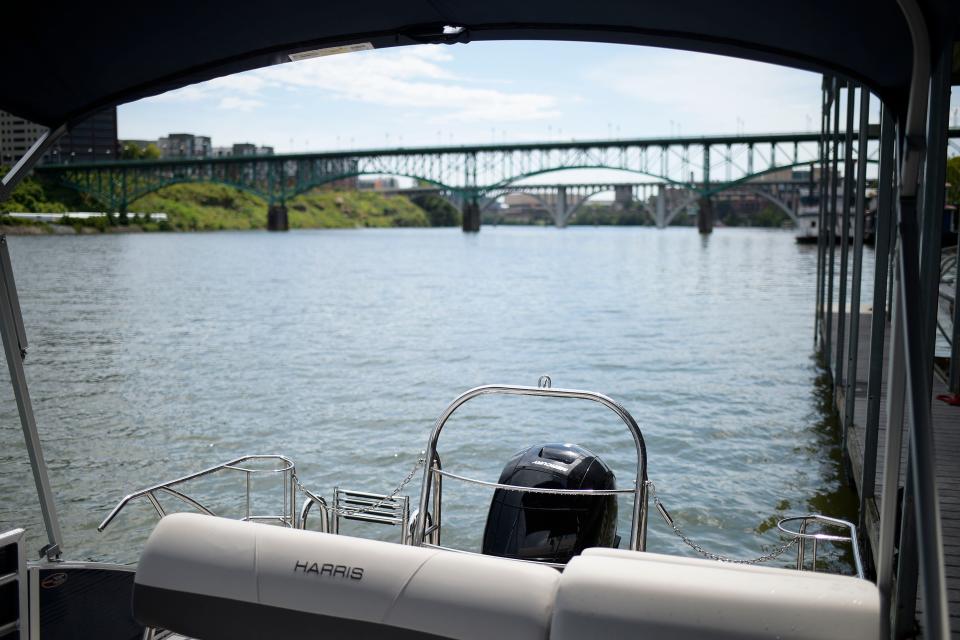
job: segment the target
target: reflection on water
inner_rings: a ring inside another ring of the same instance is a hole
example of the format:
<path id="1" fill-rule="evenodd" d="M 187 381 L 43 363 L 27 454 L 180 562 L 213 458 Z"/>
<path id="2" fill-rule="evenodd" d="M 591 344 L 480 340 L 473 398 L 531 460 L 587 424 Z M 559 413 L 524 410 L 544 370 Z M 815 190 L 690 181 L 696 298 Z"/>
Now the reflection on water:
<path id="1" fill-rule="evenodd" d="M 294 459 L 303 484 L 330 499 L 334 486 L 386 493 L 405 475 L 424 446 L 433 422 L 449 401 L 467 388 L 486 383 L 535 384 L 540 374 L 552 374 L 554 386 L 593 389 L 618 399 L 636 417 L 646 438 L 650 476 L 678 525 L 705 548 L 728 556 L 753 557 L 779 544 L 770 518 L 812 510 L 849 517 L 852 501 L 842 487 L 836 426 L 826 416 L 822 372 L 811 359 L 816 249 L 796 245 L 790 232 L 723 228 L 706 240 L 691 229 L 607 228 L 546 229 L 501 227 L 466 236 L 458 230 L 380 230 L 13 238 L 10 242 L 31 348 L 26 365 L 70 557 L 132 560 L 154 521 L 149 505 L 139 505 L 98 535 L 94 527 L 117 501 L 132 490 L 248 453 L 283 453 Z M 632 439 L 613 414 L 589 403 L 484 397 L 458 411 L 439 444 L 446 470 L 494 481 L 513 452 L 539 442 L 573 441 L 601 455 L 625 487 L 636 470 Z M 0 526 L 26 526 L 37 549 L 42 531 L 9 383 L 0 384 Z M 477 549 L 490 499 L 488 490 L 444 483 L 444 542 Z M 654 514 L 650 517 L 649 549 L 668 553 L 691 553 Z M 219 495 L 214 482 L 208 494 L 232 515 L 240 506 L 238 494 Z M 620 533 L 627 539 L 630 508 L 621 502 Z M 372 529 L 362 532 L 397 540 L 394 530 Z M 872 272 L 872 254 L 866 254 L 864 272 Z M 416 498 L 419 476 L 408 493 Z"/>

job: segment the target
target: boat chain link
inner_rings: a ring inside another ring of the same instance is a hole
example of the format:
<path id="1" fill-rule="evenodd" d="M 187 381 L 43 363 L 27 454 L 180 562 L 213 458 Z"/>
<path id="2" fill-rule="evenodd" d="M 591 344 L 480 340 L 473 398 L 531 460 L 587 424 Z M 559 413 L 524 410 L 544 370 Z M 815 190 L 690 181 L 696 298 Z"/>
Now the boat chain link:
<path id="1" fill-rule="evenodd" d="M 696 552 L 706 558 L 722 562 L 735 564 L 754 565 L 765 563 L 774 560 L 783 554 L 798 542 L 799 537 L 794 537 L 784 544 L 775 548 L 769 553 L 750 559 L 737 559 L 713 553 L 708 551 L 684 534 L 669 514 L 657 495 L 656 488 L 653 482 L 648 480 L 646 484 L 658 512 L 664 521 L 683 542 Z"/>
<path id="2" fill-rule="evenodd" d="M 392 501 L 412 480 L 415 476 L 418 470 L 425 462 L 425 451 L 421 451 L 420 455 L 410 471 L 391 493 L 385 496 L 373 504 L 353 509 L 345 509 L 331 508 L 330 511 L 342 516 L 358 515 L 375 511 L 384 505 Z M 308 495 L 306 489 L 295 474 L 293 480 L 296 486 L 301 493 Z"/>
<path id="3" fill-rule="evenodd" d="M 658 497 L 655 484 L 648 480 L 646 485 L 656 508 L 663 520 L 684 543 L 696 552 L 706 558 L 716 561 L 735 564 L 754 565 L 765 563 L 773 560 L 782 555 L 797 543 L 800 537 L 795 537 L 766 554 L 750 559 L 737 559 L 710 552 L 685 535 L 669 514 L 666 508 Z M 371 505 L 354 509 L 330 509 L 339 515 L 344 516 L 373 512 L 394 499 L 412 480 L 421 466 L 425 463 L 425 452 L 421 452 L 416 462 L 408 473 L 392 492 Z M 302 494 L 307 491 L 296 475 L 292 478 Z"/>

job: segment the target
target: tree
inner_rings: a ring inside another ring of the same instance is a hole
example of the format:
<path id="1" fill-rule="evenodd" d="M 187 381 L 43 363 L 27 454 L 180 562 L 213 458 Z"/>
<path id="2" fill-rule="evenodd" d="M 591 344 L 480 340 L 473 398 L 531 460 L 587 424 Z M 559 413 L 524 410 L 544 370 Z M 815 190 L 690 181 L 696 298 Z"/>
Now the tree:
<path id="1" fill-rule="evenodd" d="M 161 152 L 155 143 L 149 143 L 142 151 L 141 158 L 149 160 L 156 160 L 161 158 Z"/>
<path id="2" fill-rule="evenodd" d="M 427 216 L 432 227 L 439 227 L 460 226 L 462 218 L 461 212 L 447 200 L 436 194 L 429 193 L 414 196 L 410 199 L 414 204 L 423 209 Z"/>
<path id="3" fill-rule="evenodd" d="M 134 160 L 141 158 L 143 151 L 137 144 L 130 142 L 125 142 L 121 150 L 121 159 Z"/>

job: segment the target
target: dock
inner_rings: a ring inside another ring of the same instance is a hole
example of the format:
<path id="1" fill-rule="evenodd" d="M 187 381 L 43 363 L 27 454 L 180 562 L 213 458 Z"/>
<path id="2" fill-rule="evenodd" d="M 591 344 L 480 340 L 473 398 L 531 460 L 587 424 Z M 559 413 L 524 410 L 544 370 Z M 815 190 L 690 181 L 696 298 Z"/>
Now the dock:
<path id="1" fill-rule="evenodd" d="M 951 637 L 960 640 L 960 406 L 952 406 L 936 397 L 949 392 L 944 380 L 935 372 L 932 385 L 931 411 L 935 443 L 935 473 L 940 505 L 950 619 Z M 852 427 L 844 425 L 846 379 L 835 380 L 836 407 L 846 434 L 845 457 L 854 486 L 861 497 L 865 488 L 864 475 L 869 359 L 871 336 L 872 310 L 866 307 L 859 317 L 858 358 L 854 390 L 854 409 Z M 887 320 L 883 354 L 883 374 L 880 391 L 879 435 L 876 455 L 875 490 L 866 487 L 868 494 L 861 520 L 872 564 L 875 568 L 881 560 L 878 556 L 884 465 L 888 418 L 886 412 L 890 325 Z M 903 486 L 908 452 L 909 418 L 905 418 L 903 442 L 900 453 L 900 474 L 898 486 Z M 918 620 L 922 612 L 922 594 L 916 593 L 916 612 Z M 848 322 L 844 353 L 849 345 L 849 315 Z M 832 327 L 836 336 L 836 316 Z M 832 371 L 834 353 L 829 364 Z M 827 327 L 825 320 L 820 326 Z"/>

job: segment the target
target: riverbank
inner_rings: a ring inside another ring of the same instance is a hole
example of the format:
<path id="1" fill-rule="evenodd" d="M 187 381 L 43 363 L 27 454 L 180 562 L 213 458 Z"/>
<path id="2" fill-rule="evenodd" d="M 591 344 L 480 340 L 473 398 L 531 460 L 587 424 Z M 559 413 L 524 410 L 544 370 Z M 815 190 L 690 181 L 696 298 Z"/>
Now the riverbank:
<path id="1" fill-rule="evenodd" d="M 172 231 L 250 230 L 266 228 L 268 203 L 256 195 L 224 185 L 199 183 L 173 185 L 146 195 L 131 203 L 125 215 L 116 214 L 81 219 L 65 217 L 57 222 L 30 220 L 3 215 L 8 212 L 39 213 L 61 213 L 80 210 L 99 210 L 99 205 L 87 197 L 35 179 L 27 179 L 0 210 L 0 230 L 11 235 L 65 234 Z M 286 204 L 291 228 L 363 228 L 455 226 L 460 224 L 459 210 L 442 198 L 415 198 L 364 191 L 317 190 L 291 198 Z M 145 214 L 164 212 L 167 219 L 155 220 Z"/>

